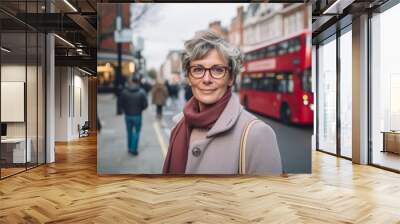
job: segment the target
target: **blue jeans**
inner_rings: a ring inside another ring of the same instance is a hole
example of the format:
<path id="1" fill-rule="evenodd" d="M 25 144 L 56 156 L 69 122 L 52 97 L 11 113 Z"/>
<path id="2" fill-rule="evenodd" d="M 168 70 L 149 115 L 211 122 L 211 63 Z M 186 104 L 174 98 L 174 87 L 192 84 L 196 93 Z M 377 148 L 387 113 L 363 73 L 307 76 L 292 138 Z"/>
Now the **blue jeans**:
<path id="1" fill-rule="evenodd" d="M 142 122 L 142 117 L 141 115 L 133 116 L 125 115 L 125 121 L 127 129 L 127 133 L 128 143 L 129 152 L 134 153 L 138 152 L 137 151 L 139 141 L 140 133 Z"/>

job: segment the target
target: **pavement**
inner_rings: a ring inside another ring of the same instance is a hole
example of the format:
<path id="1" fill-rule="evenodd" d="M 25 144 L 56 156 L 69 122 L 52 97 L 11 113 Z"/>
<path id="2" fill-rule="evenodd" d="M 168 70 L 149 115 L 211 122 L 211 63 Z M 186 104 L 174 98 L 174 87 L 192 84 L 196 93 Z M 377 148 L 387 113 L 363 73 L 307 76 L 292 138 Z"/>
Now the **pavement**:
<path id="1" fill-rule="evenodd" d="M 149 99 L 149 107 L 143 112 L 142 125 L 140 136 L 138 151 L 138 156 L 133 156 L 128 151 L 127 144 L 126 125 L 125 127 L 124 115 L 116 115 L 116 97 L 110 93 L 105 94 L 98 94 L 98 113 L 102 126 L 98 139 L 97 169 L 99 174 L 160 174 L 162 170 L 164 159 L 167 152 L 170 132 L 175 124 L 172 120 L 172 117 L 179 113 L 182 109 L 184 102 L 182 93 L 178 100 L 174 100 L 168 99 L 167 104 L 163 109 L 163 120 L 156 120 L 156 109 L 155 105 L 151 104 L 151 99 Z"/>
<path id="2" fill-rule="evenodd" d="M 116 115 L 116 99 L 114 95 L 110 93 L 106 94 L 98 94 L 98 112 L 102 125 L 102 129 L 98 137 L 98 174 L 161 174 L 164 160 L 168 147 L 170 133 L 175 124 L 172 118 L 177 114 L 181 112 L 185 102 L 184 100 L 183 91 L 181 91 L 177 100 L 173 100 L 169 98 L 166 105 L 163 109 L 163 118 L 161 121 L 156 119 L 156 109 L 149 98 L 149 106 L 143 113 L 143 120 L 138 152 L 139 156 L 134 156 L 128 153 L 125 122 L 124 121 L 124 115 Z M 283 161 L 284 171 L 291 173 L 311 173 L 311 143 L 312 127 L 302 127 L 290 125 L 285 125 L 278 121 L 258 114 L 255 115 L 261 119 L 272 127 L 276 134 Z"/>

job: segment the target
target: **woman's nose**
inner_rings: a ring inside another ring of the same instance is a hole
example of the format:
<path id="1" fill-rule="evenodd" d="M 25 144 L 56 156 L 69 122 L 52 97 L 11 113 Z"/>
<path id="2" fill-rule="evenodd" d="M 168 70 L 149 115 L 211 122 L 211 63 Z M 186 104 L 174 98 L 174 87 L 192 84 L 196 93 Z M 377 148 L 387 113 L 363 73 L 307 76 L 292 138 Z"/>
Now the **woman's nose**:
<path id="1" fill-rule="evenodd" d="M 212 81 L 211 72 L 210 70 L 206 70 L 204 75 L 203 78 L 203 82 L 206 82 L 207 83 Z"/>

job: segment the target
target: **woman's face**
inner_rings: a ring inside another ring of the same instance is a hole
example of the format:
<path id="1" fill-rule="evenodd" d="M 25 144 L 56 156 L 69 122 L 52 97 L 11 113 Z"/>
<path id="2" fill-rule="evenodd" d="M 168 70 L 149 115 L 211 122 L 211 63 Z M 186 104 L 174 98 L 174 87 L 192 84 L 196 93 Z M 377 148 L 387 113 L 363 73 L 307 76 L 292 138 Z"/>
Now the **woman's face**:
<path id="1" fill-rule="evenodd" d="M 215 103 L 224 95 L 227 90 L 228 86 L 232 86 L 233 81 L 228 68 L 223 77 L 219 79 L 213 78 L 210 73 L 210 70 L 206 70 L 204 76 L 201 78 L 195 78 L 190 74 L 190 70 L 189 68 L 188 82 L 192 89 L 193 95 L 199 102 L 200 111 L 201 110 L 206 107 Z M 190 67 L 197 66 L 202 66 L 207 69 L 213 66 L 228 67 L 227 62 L 223 60 L 223 59 L 215 49 L 213 49 L 203 58 L 201 59 L 191 61 Z"/>

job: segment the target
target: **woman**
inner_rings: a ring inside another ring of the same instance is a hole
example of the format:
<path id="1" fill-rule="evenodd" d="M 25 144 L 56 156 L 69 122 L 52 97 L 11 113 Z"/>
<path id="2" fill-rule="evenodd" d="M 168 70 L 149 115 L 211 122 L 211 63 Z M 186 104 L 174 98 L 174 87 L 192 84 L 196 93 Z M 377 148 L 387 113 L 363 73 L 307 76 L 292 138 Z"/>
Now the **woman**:
<path id="1" fill-rule="evenodd" d="M 237 75 L 240 73 L 242 56 L 240 50 L 231 46 L 225 41 L 213 33 L 205 32 L 186 42 L 182 58 L 182 67 L 187 77 L 188 83 L 192 87 L 193 96 L 186 104 L 177 124 L 171 134 L 169 149 L 164 163 L 163 174 L 239 174 L 239 166 L 242 136 L 251 121 L 258 119 L 242 108 L 237 96 L 231 94 L 231 88 Z M 271 127 L 260 121 L 253 124 L 249 130 L 246 140 L 245 165 L 246 174 L 282 174 L 281 159 L 275 134 Z"/>
<path id="2" fill-rule="evenodd" d="M 152 89 L 152 103 L 156 105 L 156 115 L 157 119 L 161 120 L 162 118 L 162 108 L 164 105 L 166 101 L 168 96 L 168 92 L 167 88 L 163 83 L 161 80 L 157 80 Z"/>

